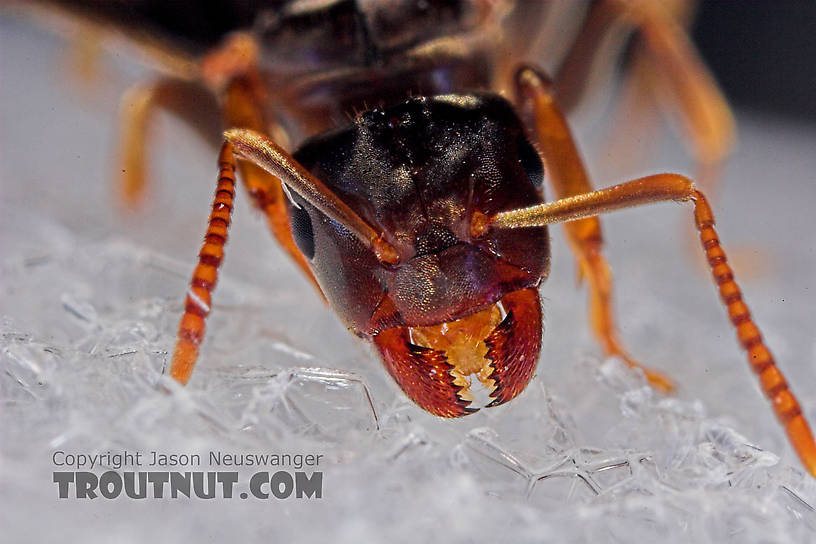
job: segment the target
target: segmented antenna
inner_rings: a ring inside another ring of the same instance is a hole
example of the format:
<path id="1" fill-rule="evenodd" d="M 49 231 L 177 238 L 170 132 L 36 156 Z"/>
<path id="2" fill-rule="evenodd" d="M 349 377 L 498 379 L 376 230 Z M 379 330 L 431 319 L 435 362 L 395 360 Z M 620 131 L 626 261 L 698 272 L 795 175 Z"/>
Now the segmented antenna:
<path id="1" fill-rule="evenodd" d="M 736 329 L 739 342 L 748 355 L 748 361 L 753 371 L 758 375 L 761 388 L 769 400 L 778 419 L 784 428 L 793 447 L 805 467 L 812 475 L 816 476 L 816 445 L 809 426 L 802 413 L 801 406 L 787 384 L 751 315 L 748 307 L 743 300 L 741 291 L 734 279 L 733 271 L 727 263 L 726 256 L 714 227 L 715 222 L 712 211 L 704 195 L 695 189 L 691 197 L 695 204 L 695 221 L 700 237 L 713 277 L 719 288 L 720 296 L 727 309 L 731 323 Z"/>
<path id="2" fill-rule="evenodd" d="M 236 164 L 232 144 L 225 142 L 219 155 L 219 178 L 203 244 L 199 253 L 198 265 L 194 270 L 185 302 L 185 310 L 179 324 L 176 344 L 172 358 L 169 375 L 182 384 L 186 384 L 190 377 L 197 359 L 200 345 L 203 340 L 205 332 L 205 320 L 211 310 L 211 294 L 217 283 L 218 269 L 222 262 L 230 224 L 235 192 L 235 172 Z"/>

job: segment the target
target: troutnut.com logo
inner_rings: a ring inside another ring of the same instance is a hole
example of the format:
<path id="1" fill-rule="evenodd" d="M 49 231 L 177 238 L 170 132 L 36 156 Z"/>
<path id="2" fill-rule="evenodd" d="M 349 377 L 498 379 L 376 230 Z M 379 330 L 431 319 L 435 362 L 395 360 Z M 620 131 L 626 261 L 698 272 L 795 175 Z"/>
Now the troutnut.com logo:
<path id="1" fill-rule="evenodd" d="M 59 498 L 94 499 L 98 498 L 163 499 L 193 498 L 206 499 L 224 498 L 291 499 L 321 499 L 323 490 L 323 472 L 318 469 L 323 454 L 233 453 L 210 451 L 206 454 L 195 453 L 133 452 L 80 453 L 58 450 L 53 452 L 52 462 L 57 469 L 52 474 Z"/>

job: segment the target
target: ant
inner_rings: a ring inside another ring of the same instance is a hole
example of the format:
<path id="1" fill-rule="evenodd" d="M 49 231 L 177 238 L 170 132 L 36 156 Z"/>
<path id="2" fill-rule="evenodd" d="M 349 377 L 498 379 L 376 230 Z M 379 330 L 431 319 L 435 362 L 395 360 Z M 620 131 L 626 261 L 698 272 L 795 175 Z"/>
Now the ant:
<path id="1" fill-rule="evenodd" d="M 616 332 L 610 268 L 605 260 L 599 214 L 666 200 L 689 203 L 714 282 L 750 364 L 805 469 L 816 477 L 816 444 L 801 409 L 752 318 L 716 233 L 713 212 L 703 192 L 732 145 L 733 123 L 727 105 L 683 30 L 684 5 L 632 0 L 600 0 L 592 4 L 552 79 L 541 69 L 518 59 L 536 57 L 533 38 L 548 46 L 562 38 L 537 32 L 543 17 L 558 4 L 469 0 L 372 2 L 338 1 L 315 3 L 293 1 L 258 18 L 253 31 L 236 33 L 199 61 L 176 62 L 176 74 L 135 90 L 123 134 L 123 195 L 133 204 L 144 192 L 144 151 L 148 118 L 156 108 L 180 111 L 209 91 L 227 127 L 219 155 L 219 179 L 205 237 L 187 294 L 169 374 L 183 385 L 190 379 L 198 356 L 227 239 L 238 171 L 253 202 L 266 216 L 274 235 L 352 333 L 374 344 L 388 373 L 417 405 L 440 417 L 459 417 L 477 410 L 471 378 L 487 391 L 491 408 L 519 396 L 535 373 L 542 341 L 542 313 L 538 289 L 550 271 L 548 225 L 561 222 L 589 290 L 591 327 L 604 352 L 643 370 L 651 386 L 668 393 L 674 388 L 670 378 L 642 366 L 628 354 Z M 680 118 L 698 166 L 699 188 L 686 176 L 670 173 L 652 175 L 594 191 L 565 116 L 588 86 L 591 61 L 604 48 L 604 38 L 622 29 L 634 32 L 632 62 L 644 80 L 661 82 L 647 89 L 667 96 L 669 107 Z M 551 184 L 555 200 L 544 201 L 543 179 Z"/>

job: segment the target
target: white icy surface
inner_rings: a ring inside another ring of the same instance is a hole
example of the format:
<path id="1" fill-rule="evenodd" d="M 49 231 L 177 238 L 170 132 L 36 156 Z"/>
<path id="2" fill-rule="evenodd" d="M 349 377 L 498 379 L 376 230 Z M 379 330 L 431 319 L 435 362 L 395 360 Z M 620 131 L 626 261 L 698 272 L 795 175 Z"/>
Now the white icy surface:
<path id="1" fill-rule="evenodd" d="M 155 204 L 133 217 L 111 205 L 112 145 L 117 99 L 128 85 L 146 76 L 145 71 L 114 54 L 105 58 L 100 83 L 83 91 L 66 71 L 62 40 L 5 15 L 0 18 L 0 201 L 0 541 L 11 542 L 279 541 L 394 542 L 807 542 L 816 539 L 816 485 L 804 474 L 749 372 L 699 259 L 689 258 L 688 211 L 674 204 L 614 214 L 605 221 L 608 251 L 616 277 L 622 334 L 638 357 L 678 379 L 680 392 L 663 398 L 614 360 L 601 361 L 584 325 L 585 294 L 575 288 L 573 264 L 558 228 L 554 229 L 553 272 L 543 289 L 548 323 L 538 376 L 522 396 L 507 405 L 455 421 L 435 419 L 405 400 L 366 345 L 349 335 L 282 255 L 240 192 L 225 264 L 199 367 L 186 390 L 162 377 L 214 185 L 214 156 L 191 131 L 164 117 L 156 124 L 153 169 Z M 721 237 L 731 250 L 750 305 L 811 420 L 816 420 L 813 270 L 816 264 L 813 173 L 816 169 L 814 128 L 743 115 L 740 147 L 726 174 L 726 189 L 717 206 Z M 324 453 L 324 497 L 320 500 L 57 500 L 50 455 L 56 449 L 91 453 L 124 450 Z M 646 171 L 688 169 L 687 160 L 673 140 Z M 645 170 L 609 173 L 599 154 L 592 163 L 597 185 L 607 185 Z"/>

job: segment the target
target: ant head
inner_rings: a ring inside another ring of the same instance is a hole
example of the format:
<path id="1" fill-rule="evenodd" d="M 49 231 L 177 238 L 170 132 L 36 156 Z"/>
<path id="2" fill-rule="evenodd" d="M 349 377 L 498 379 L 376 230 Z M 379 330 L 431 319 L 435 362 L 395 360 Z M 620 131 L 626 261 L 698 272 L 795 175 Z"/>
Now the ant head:
<path id="1" fill-rule="evenodd" d="M 538 297 L 527 294 L 521 302 L 514 293 L 533 291 L 549 269 L 548 232 L 542 227 L 510 231 L 498 230 L 474 236 L 472 219 L 541 202 L 542 165 L 511 106 L 499 96 L 470 94 L 410 99 L 393 107 L 365 112 L 350 126 L 307 142 L 293 157 L 386 240 L 399 256 L 396 263 L 384 263 L 344 225 L 328 217 L 297 194 L 291 194 L 290 215 L 295 242 L 309 261 L 322 290 L 342 319 L 358 335 L 374 338 L 391 373 L 414 400 L 439 415 L 461 415 L 469 397 L 462 385 L 470 373 L 484 378 L 493 405 L 511 398 L 523 389 L 532 372 L 522 372 L 499 386 L 497 369 L 520 358 L 534 367 L 540 344 L 541 321 Z M 409 385 L 433 379 L 434 364 L 406 365 L 406 361 L 425 358 L 450 367 L 440 377 L 452 403 L 429 404 Z M 478 337 L 472 344 L 473 358 L 458 340 L 441 350 L 430 347 L 435 332 L 419 329 L 432 327 Z M 498 347 L 511 339 L 524 347 L 512 355 Z M 428 345 L 418 347 L 422 333 Z M 509 299 L 515 309 L 507 310 Z"/>

